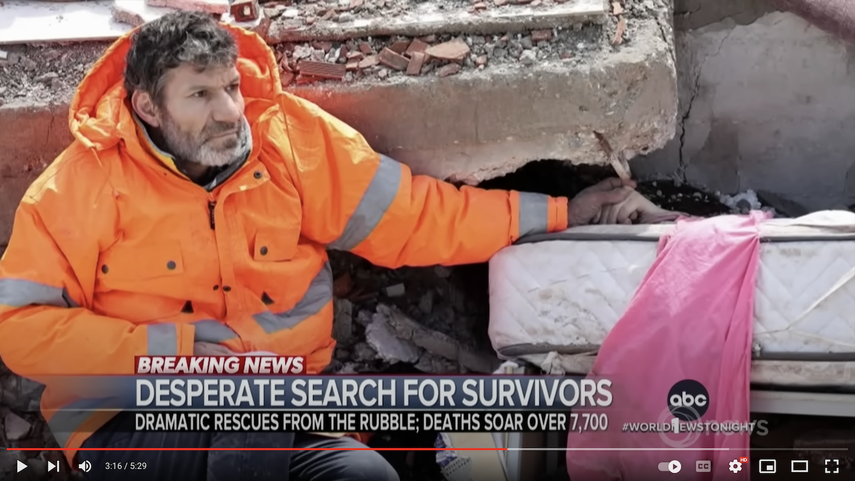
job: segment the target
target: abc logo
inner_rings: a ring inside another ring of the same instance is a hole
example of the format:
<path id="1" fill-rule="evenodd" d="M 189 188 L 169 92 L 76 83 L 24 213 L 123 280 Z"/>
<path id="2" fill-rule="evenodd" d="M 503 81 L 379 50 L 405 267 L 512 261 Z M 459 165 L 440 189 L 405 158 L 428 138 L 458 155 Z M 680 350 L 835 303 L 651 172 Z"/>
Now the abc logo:
<path id="1" fill-rule="evenodd" d="M 706 413 L 709 408 L 710 401 L 708 392 L 702 384 L 694 380 L 687 379 L 678 382 L 669 390 L 667 402 L 670 411 L 676 418 L 686 421 L 695 421 L 699 419 Z"/>

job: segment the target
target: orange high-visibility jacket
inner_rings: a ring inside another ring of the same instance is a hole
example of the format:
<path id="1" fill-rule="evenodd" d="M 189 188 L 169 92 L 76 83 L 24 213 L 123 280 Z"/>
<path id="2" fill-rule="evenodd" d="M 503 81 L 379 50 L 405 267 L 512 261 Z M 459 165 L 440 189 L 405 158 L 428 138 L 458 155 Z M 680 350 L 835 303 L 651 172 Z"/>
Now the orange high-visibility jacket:
<path id="1" fill-rule="evenodd" d="M 387 268 L 483 262 L 524 234 L 564 230 L 567 226 L 567 199 L 534 194 L 456 187 L 429 177 L 412 175 L 408 167 L 373 151 L 360 134 L 313 104 L 282 91 L 273 52 L 256 34 L 233 28 L 241 54 L 238 63 L 253 142 L 250 158 L 226 181 L 209 190 L 189 181 L 139 133 L 121 82 L 130 34 L 115 42 L 82 81 L 70 107 L 70 127 L 75 140 L 30 187 L 17 209 L 11 241 L 0 263 L 0 357 L 13 372 L 47 385 L 40 408 L 71 463 L 83 441 L 114 414 L 90 412 L 104 402 L 80 386 L 57 386 L 57 376 L 133 374 L 134 355 L 192 355 L 194 340 L 219 343 L 237 352 L 263 351 L 306 356 L 308 373 L 317 373 L 329 363 L 334 346 L 331 272 L 325 249 L 347 250 Z"/>

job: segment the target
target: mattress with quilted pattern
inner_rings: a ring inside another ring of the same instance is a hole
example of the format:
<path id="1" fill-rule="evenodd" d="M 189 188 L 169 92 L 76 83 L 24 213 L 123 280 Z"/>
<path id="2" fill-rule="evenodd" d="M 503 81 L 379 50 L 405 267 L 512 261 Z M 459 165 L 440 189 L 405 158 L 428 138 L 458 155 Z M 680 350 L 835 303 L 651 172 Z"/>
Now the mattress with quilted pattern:
<path id="1" fill-rule="evenodd" d="M 588 372 L 601 342 L 620 318 L 655 258 L 659 238 L 673 229 L 673 224 L 626 226 L 582 226 L 559 233 L 530 237 L 496 254 L 489 263 L 490 289 L 490 339 L 500 357 L 538 363 L 547 371 Z M 755 294 L 754 323 L 753 382 L 773 384 L 855 385 L 855 213 L 844 211 L 823 211 L 796 219 L 773 219 L 761 225 L 761 247 Z"/>

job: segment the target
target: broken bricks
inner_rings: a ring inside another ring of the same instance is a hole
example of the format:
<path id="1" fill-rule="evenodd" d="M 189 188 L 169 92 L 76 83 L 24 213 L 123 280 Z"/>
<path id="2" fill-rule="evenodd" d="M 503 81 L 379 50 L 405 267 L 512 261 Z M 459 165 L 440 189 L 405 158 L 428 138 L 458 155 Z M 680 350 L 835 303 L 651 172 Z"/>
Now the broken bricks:
<path id="1" fill-rule="evenodd" d="M 407 69 L 409 62 L 407 58 L 394 51 L 389 48 L 384 48 L 380 53 L 378 57 L 378 62 L 388 67 L 399 71 L 403 71 Z"/>
<path id="2" fill-rule="evenodd" d="M 424 52 L 430 56 L 438 59 L 457 62 L 462 61 L 470 54 L 470 47 L 461 39 L 457 38 L 447 42 L 427 48 Z"/>

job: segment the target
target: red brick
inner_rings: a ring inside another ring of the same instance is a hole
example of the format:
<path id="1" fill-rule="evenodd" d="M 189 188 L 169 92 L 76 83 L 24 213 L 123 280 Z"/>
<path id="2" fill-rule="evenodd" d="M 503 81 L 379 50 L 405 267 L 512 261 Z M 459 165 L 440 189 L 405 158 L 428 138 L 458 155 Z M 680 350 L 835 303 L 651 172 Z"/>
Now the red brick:
<path id="1" fill-rule="evenodd" d="M 451 63 L 446 65 L 442 67 L 436 72 L 439 77 L 446 77 L 452 75 L 457 74 L 461 69 L 460 65 L 455 63 Z"/>
<path id="2" fill-rule="evenodd" d="M 379 64 L 379 59 L 377 55 L 371 55 L 364 58 L 363 60 L 359 61 L 358 66 L 360 69 L 364 69 L 368 68 L 373 67 Z"/>
<path id="3" fill-rule="evenodd" d="M 346 75 L 346 67 L 341 64 L 330 63 L 326 62 L 308 61 L 302 61 L 298 64 L 300 75 L 303 76 L 309 76 L 330 79 L 340 80 Z"/>
<path id="4" fill-rule="evenodd" d="M 552 39 L 552 30 L 537 30 L 531 32 L 531 38 L 533 43 L 538 43 L 542 41 L 548 41 Z"/>
<path id="5" fill-rule="evenodd" d="M 432 57 L 444 60 L 453 61 L 461 61 L 469 55 L 470 49 L 468 45 L 461 39 L 456 39 L 437 45 L 428 48 L 425 53 Z"/>
<path id="6" fill-rule="evenodd" d="M 410 44 L 407 49 L 405 53 L 411 55 L 416 52 L 423 53 L 431 45 L 418 39 L 414 39 Z"/>
<path id="7" fill-rule="evenodd" d="M 372 54 L 373 53 L 373 49 L 370 44 L 369 45 L 367 42 L 363 42 L 359 44 L 359 49 L 363 54 L 368 55 Z"/>
<path id="8" fill-rule="evenodd" d="M 365 55 L 361 52 L 357 51 L 353 51 L 351 52 L 347 52 L 346 57 L 349 60 L 354 61 L 352 60 L 358 61 L 363 59 Z"/>
<path id="9" fill-rule="evenodd" d="M 495 6 L 499 7 L 500 6 L 506 5 L 508 2 L 508 0 L 494 0 L 493 2 Z"/>
<path id="10" fill-rule="evenodd" d="M 357 71 L 359 68 L 359 61 L 348 61 L 346 65 L 346 70 L 349 71 Z"/>
<path id="11" fill-rule="evenodd" d="M 398 54 L 404 54 L 407 50 L 411 42 L 407 40 L 400 40 L 402 41 L 397 41 L 392 44 L 389 49 Z"/>
<path id="12" fill-rule="evenodd" d="M 431 34 L 426 36 L 420 37 L 420 40 L 429 44 L 435 42 L 437 38 L 435 34 Z"/>
<path id="13" fill-rule="evenodd" d="M 295 77 L 295 76 L 292 72 L 288 71 L 283 71 L 280 75 L 280 79 L 282 87 L 284 88 L 290 85 L 293 81 Z"/>
<path id="14" fill-rule="evenodd" d="M 426 54 L 422 52 L 413 52 L 410 60 L 407 67 L 406 72 L 407 75 L 419 75 L 424 64 L 427 58 Z"/>
<path id="15" fill-rule="evenodd" d="M 477 11 L 486 10 L 487 8 L 486 4 L 482 3 L 483 2 L 478 2 L 473 5 L 473 9 Z"/>
<path id="16" fill-rule="evenodd" d="M 386 66 L 399 71 L 406 70 L 409 62 L 406 58 L 393 51 L 389 48 L 384 48 L 380 53 L 378 58 L 380 63 Z"/>
<path id="17" fill-rule="evenodd" d="M 336 10 L 335 9 L 331 9 L 327 11 L 326 11 L 321 18 L 321 20 L 328 20 L 332 18 L 336 14 Z"/>

